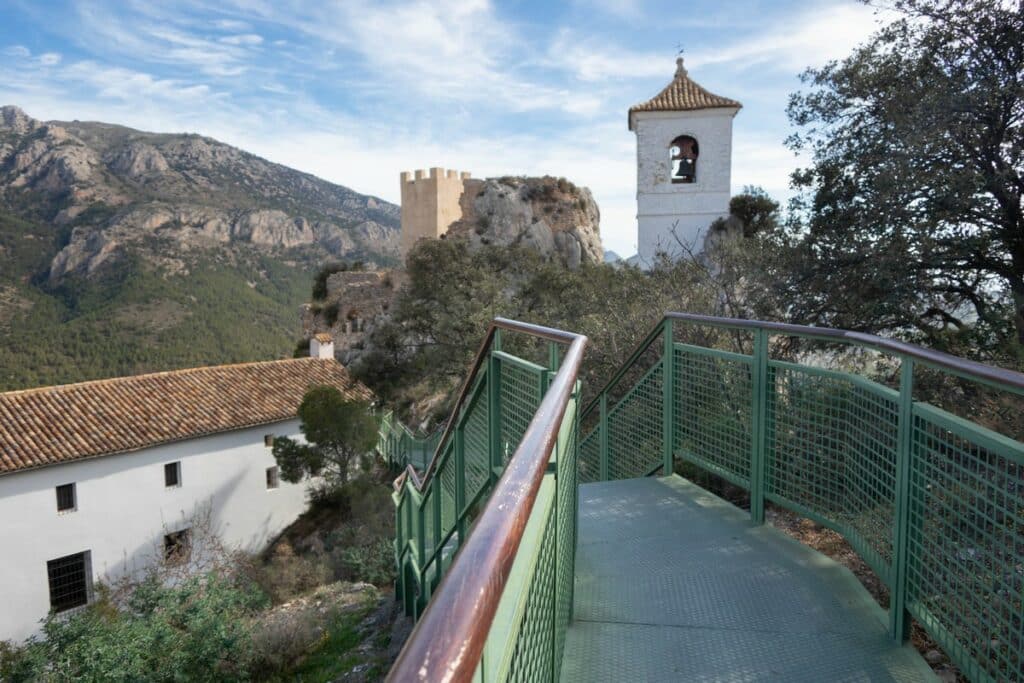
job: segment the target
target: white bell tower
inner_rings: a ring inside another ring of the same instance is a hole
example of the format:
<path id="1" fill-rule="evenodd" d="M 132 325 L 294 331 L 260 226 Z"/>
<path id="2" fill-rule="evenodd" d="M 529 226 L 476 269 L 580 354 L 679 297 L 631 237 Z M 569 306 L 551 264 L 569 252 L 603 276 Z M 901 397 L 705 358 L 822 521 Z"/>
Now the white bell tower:
<path id="1" fill-rule="evenodd" d="M 736 101 L 710 93 L 690 79 L 680 56 L 674 79 L 660 94 L 629 109 L 629 128 L 637 135 L 637 152 L 638 248 L 641 265 L 649 267 L 659 251 L 679 258 L 682 254 L 679 241 L 689 246 L 695 254 L 702 251 L 709 226 L 715 219 L 727 217 L 731 180 L 732 121 L 742 105 Z"/>

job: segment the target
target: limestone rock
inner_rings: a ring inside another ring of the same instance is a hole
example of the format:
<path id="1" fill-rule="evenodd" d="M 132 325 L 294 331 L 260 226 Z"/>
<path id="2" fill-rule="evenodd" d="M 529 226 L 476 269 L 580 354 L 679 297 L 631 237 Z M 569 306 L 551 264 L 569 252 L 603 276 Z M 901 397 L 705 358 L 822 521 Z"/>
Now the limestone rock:
<path id="1" fill-rule="evenodd" d="M 329 260 L 361 260 L 375 266 L 397 261 L 399 210 L 396 206 L 271 162 L 197 134 L 152 134 L 110 124 L 91 122 L 39 122 L 14 106 L 0 107 L 0 189 L 40 195 L 26 200 L 50 207 L 51 213 L 42 220 L 70 229 L 71 238 L 49 264 L 50 284 L 71 273 L 88 275 L 130 252 L 153 264 L 181 266 L 183 255 L 202 250 L 218 251 L 218 259 L 229 263 L 233 257 L 223 250 L 237 250 L 239 243 L 256 250 L 291 250 L 281 256 L 306 263 L 312 269 Z"/>
<path id="2" fill-rule="evenodd" d="M 467 181 L 462 200 L 463 218 L 448 229 L 449 238 L 468 239 L 472 247 L 490 244 L 526 246 L 552 258 L 556 258 L 568 267 L 575 268 L 582 263 L 602 263 L 603 253 L 599 231 L 600 214 L 597 205 L 588 189 L 580 188 L 565 180 L 546 176 L 541 178 L 495 178 L 482 181 Z"/>
<path id="3" fill-rule="evenodd" d="M 108 162 L 109 167 L 116 173 L 138 180 L 152 174 L 157 174 L 165 172 L 170 168 L 165 158 L 155 147 L 139 142 L 132 142 L 128 146 L 118 150 L 111 155 Z"/>
<path id="4" fill-rule="evenodd" d="M 32 132 L 39 127 L 39 122 L 31 118 L 21 109 L 15 106 L 7 105 L 0 108 L 0 127 L 4 128 L 15 134 L 24 135 Z"/>

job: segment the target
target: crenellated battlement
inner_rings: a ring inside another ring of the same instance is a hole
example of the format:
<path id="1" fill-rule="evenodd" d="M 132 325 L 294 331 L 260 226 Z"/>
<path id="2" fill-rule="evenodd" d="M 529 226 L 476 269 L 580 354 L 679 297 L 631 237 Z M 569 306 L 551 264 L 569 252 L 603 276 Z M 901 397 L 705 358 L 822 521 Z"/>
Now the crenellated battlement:
<path id="1" fill-rule="evenodd" d="M 471 173 L 437 167 L 405 172 L 400 173 L 401 199 L 401 252 L 403 260 L 418 239 L 437 239 L 446 233 L 450 225 L 462 217 L 460 202 L 466 180 L 471 178 Z"/>
<path id="2" fill-rule="evenodd" d="M 471 178 L 471 172 L 462 172 L 452 169 L 445 169 L 438 167 L 433 167 L 429 169 L 420 169 L 413 171 L 400 172 L 400 183 L 413 183 L 419 180 L 440 179 L 439 178 L 465 180 Z"/>

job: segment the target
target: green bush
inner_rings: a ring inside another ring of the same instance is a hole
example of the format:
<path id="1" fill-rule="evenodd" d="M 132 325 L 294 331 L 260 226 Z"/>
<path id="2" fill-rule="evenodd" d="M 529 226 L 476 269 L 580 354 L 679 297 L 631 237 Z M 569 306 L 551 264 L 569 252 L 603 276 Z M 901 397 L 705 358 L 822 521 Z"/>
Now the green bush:
<path id="1" fill-rule="evenodd" d="M 51 615 L 43 625 L 44 639 L 31 641 L 6 675 L 10 681 L 145 681 L 155 683 L 185 681 L 249 681 L 249 664 L 253 658 L 250 617 L 266 604 L 266 597 L 253 586 L 212 573 L 187 579 L 172 588 L 162 585 L 155 579 L 145 580 L 135 588 L 124 606 L 117 608 L 107 597 L 72 615 Z"/>

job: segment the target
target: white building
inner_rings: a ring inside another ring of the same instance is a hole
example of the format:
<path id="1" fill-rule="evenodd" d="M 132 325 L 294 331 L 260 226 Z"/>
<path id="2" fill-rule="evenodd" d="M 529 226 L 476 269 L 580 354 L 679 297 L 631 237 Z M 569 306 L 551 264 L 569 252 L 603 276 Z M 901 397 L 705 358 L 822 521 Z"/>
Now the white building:
<path id="1" fill-rule="evenodd" d="M 114 580 L 150 565 L 163 554 L 179 553 L 192 546 L 193 526 L 199 519 L 225 546 L 258 550 L 306 509 L 306 487 L 280 481 L 270 443 L 274 436 L 299 436 L 297 408 L 310 385 L 333 385 L 347 395 L 370 399 L 369 390 L 352 380 L 344 367 L 332 358 L 306 358 L 191 369 L 4 393 L 0 395 L 0 580 L 1 591 L 0 638 L 19 641 L 38 632 L 40 623 L 50 610 L 63 611 L 80 606 L 92 599 L 94 582 Z"/>
<path id="2" fill-rule="evenodd" d="M 629 109 L 629 127 L 637 136 L 638 251 L 641 264 L 650 265 L 659 251 L 678 256 L 683 251 L 680 242 L 696 253 L 700 253 L 709 226 L 715 219 L 727 217 L 731 182 L 732 120 L 742 106 L 739 102 L 710 93 L 690 79 L 679 57 L 675 78 L 660 94 Z"/>

